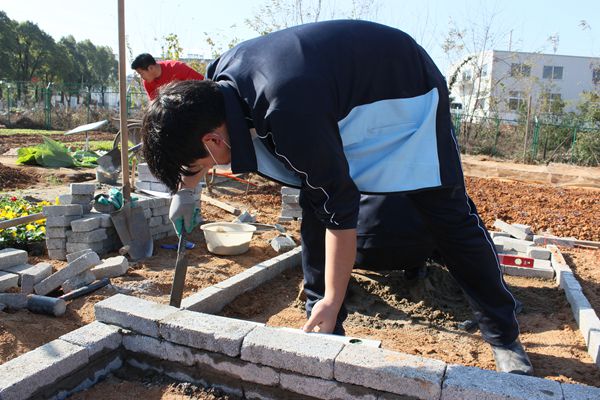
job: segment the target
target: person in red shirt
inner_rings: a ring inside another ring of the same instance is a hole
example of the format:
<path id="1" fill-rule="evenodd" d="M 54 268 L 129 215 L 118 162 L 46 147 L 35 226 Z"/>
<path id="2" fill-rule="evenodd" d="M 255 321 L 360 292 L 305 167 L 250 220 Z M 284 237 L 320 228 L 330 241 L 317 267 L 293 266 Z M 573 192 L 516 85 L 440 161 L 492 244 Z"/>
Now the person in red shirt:
<path id="1" fill-rule="evenodd" d="M 131 64 L 131 68 L 135 70 L 142 78 L 144 87 L 150 100 L 153 100 L 157 95 L 157 89 L 161 86 L 173 81 L 196 80 L 203 80 L 204 76 L 193 69 L 183 62 L 173 60 L 159 61 L 157 63 L 153 56 L 147 53 L 144 53 L 137 56 Z"/>

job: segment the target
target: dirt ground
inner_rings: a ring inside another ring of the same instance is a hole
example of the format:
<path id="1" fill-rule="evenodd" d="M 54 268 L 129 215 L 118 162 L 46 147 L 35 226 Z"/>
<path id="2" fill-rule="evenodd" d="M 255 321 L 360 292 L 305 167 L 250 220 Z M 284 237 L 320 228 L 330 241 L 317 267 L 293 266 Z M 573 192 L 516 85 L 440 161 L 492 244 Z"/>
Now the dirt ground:
<path id="1" fill-rule="evenodd" d="M 472 316 L 460 291 L 445 269 L 431 263 L 426 278 L 408 283 L 400 272 L 377 273 L 359 270 L 353 275 L 349 298 L 350 316 L 346 322 L 347 335 L 382 339 L 382 347 L 456 363 L 494 369 L 492 354 L 477 332 L 463 330 L 460 324 Z M 585 240 L 600 241 L 600 193 L 599 189 L 533 183 L 528 174 L 526 181 L 467 177 L 467 186 L 487 227 L 491 229 L 495 218 L 531 225 L 536 232 L 544 231 Z M 514 293 L 525 305 L 519 317 L 523 342 L 531 357 L 537 376 L 569 382 L 599 386 L 600 373 L 589 357 L 564 295 L 552 281 L 507 277 L 507 282 Z M 155 243 L 156 252 L 152 258 L 133 265 L 127 275 L 112 280 L 112 284 L 90 295 L 70 302 L 66 316 L 54 318 L 33 314 L 25 310 L 14 312 L 0 312 L 0 364 L 94 320 L 93 304 L 116 293 L 125 293 L 167 303 L 172 279 L 176 252 L 160 248 L 161 243 L 176 243 L 172 237 Z M 242 296 L 224 310 L 224 314 L 264 322 L 270 325 L 300 327 L 304 321 L 303 303 L 298 300 L 302 271 L 293 270 L 281 276 L 268 286 Z M 197 246 L 188 252 L 189 267 L 185 296 L 236 274 L 276 254 L 268 243 L 275 232 L 255 233 L 249 253 L 233 257 L 216 257 L 207 252 L 200 233 L 195 231 L 191 239 Z M 67 170 L 62 181 L 50 179 L 57 171 L 34 167 L 18 167 L 0 158 L 0 162 L 18 171 L 10 176 L 33 176 L 36 181 L 12 186 L 0 174 L 0 190 L 50 200 L 65 190 L 65 184 L 92 170 Z M 239 190 L 220 190 L 211 196 L 256 212 L 258 223 L 276 223 L 280 212 L 279 187 L 252 177 L 258 188 L 251 186 L 247 195 L 239 196 Z M 600 250 L 575 248 L 561 250 L 581 281 L 586 295 L 596 310 L 600 310 Z M 131 382 L 113 378 L 102 384 L 102 393 L 134 393 L 153 399 L 190 398 L 210 399 L 217 395 L 206 391 L 190 394 L 177 385 L 161 382 Z M 206 221 L 232 220 L 233 216 L 215 207 L 203 204 L 203 215 Z M 284 225 L 299 244 L 299 222 Z M 109 398 L 89 390 L 78 399 Z M 51 261 L 56 269 L 63 268 L 65 262 Z M 48 261 L 43 257 L 31 257 L 29 262 Z"/>

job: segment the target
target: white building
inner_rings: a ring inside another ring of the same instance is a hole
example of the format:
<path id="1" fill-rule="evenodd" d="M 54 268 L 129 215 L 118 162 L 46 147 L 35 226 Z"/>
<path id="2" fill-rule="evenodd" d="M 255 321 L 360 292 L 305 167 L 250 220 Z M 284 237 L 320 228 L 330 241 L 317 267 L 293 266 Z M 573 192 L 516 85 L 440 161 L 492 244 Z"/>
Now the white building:
<path id="1" fill-rule="evenodd" d="M 520 112 L 526 114 L 530 98 L 532 115 L 551 114 L 562 108 L 567 111 L 575 110 L 583 92 L 598 90 L 600 86 L 600 58 L 492 50 L 468 56 L 452 66 L 448 74 L 448 82 L 451 86 L 452 107 L 466 113 L 482 116 L 487 115 L 498 115 L 501 119 L 516 120 Z"/>

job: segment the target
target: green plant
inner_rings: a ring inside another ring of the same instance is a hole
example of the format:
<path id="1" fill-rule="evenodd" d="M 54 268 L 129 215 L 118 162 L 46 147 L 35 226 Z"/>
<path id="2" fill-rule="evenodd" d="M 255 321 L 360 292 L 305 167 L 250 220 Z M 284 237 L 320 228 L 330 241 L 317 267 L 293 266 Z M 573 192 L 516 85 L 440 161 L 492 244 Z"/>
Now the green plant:
<path id="1" fill-rule="evenodd" d="M 42 219 L 12 227 L 4 229 L 0 229 L 0 249 L 8 247 L 22 247 L 33 242 L 39 242 L 45 240 L 45 218 Z M 52 205 L 46 201 L 33 203 L 13 196 L 0 196 L 0 221 L 9 220 L 42 212 L 42 206 Z"/>

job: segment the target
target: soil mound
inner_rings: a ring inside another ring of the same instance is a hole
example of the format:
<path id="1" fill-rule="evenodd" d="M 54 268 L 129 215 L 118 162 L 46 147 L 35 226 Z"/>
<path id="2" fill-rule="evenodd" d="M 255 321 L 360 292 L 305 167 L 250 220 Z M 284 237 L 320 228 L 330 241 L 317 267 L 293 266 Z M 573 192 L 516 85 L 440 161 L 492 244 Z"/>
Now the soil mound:
<path id="1" fill-rule="evenodd" d="M 12 168 L 4 165 L 0 162 L 0 190 L 19 188 L 25 187 L 32 184 L 37 182 L 38 176 L 34 173 L 21 169 Z"/>

